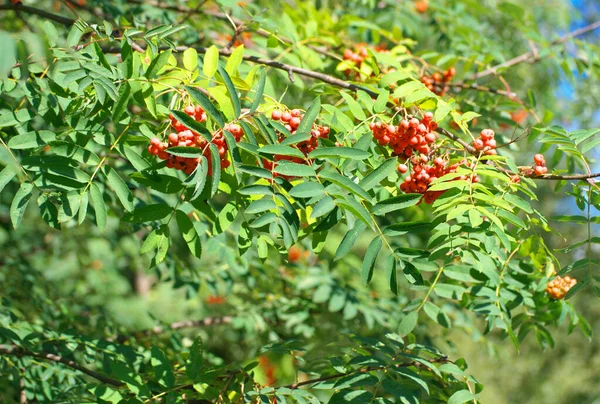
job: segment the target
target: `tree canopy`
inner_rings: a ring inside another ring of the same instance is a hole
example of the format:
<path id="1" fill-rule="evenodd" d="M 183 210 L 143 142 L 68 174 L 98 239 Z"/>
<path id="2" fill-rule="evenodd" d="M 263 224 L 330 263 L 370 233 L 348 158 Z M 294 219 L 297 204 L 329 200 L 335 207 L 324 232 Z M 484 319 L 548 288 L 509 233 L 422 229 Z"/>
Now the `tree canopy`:
<path id="1" fill-rule="evenodd" d="M 535 340 L 541 350 L 552 349 L 560 326 L 592 340 L 593 328 L 583 303 L 600 297 L 597 225 L 600 195 L 594 159 L 600 140 L 597 124 L 600 66 L 594 12 L 581 16 L 565 1 L 390 0 L 310 1 L 179 1 L 31 0 L 0 3 L 0 247 L 0 297 L 0 398 L 5 402 L 194 403 L 357 403 L 479 402 L 484 386 L 452 341 L 456 335 L 467 336 L 483 346 L 509 345 L 516 353 Z"/>

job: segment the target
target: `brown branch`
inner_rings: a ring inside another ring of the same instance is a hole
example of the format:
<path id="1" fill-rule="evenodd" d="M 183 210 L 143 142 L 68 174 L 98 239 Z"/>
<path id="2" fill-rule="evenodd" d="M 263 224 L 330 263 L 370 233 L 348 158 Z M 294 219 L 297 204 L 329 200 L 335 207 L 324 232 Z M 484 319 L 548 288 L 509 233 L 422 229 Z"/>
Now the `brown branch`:
<path id="1" fill-rule="evenodd" d="M 385 370 L 391 368 L 401 368 L 413 366 L 420 367 L 426 367 L 422 363 L 414 361 L 396 364 L 377 366 L 369 366 L 356 369 L 351 371 L 324 376 L 317 378 L 291 384 L 284 386 L 285 387 L 293 390 L 306 385 L 318 383 L 329 380 L 341 378 L 350 375 L 358 373 L 364 373 L 372 371 Z M 446 355 L 435 359 L 429 360 L 430 363 L 444 363 L 451 362 Z"/>
<path id="2" fill-rule="evenodd" d="M 496 89 L 476 84 L 461 83 L 447 84 L 454 89 L 462 89 L 473 90 L 495 94 L 505 96 L 514 100 L 518 95 L 514 92 Z"/>
<path id="3" fill-rule="evenodd" d="M 158 1 L 146 0 L 129 0 L 130 3 L 149 5 L 158 8 L 173 11 L 190 15 L 193 14 L 202 14 L 226 21 L 232 21 L 237 26 L 247 26 L 247 22 L 217 11 L 205 9 L 195 9 L 183 6 L 175 5 L 169 5 Z M 330 58 L 337 60 L 342 60 L 339 55 L 329 52 L 326 48 L 308 44 L 307 47 L 318 53 Z M 262 28 L 257 28 L 254 32 L 262 37 L 269 38 L 272 34 L 272 33 Z M 277 36 L 279 40 L 287 44 L 293 45 L 295 43 L 290 39 L 285 37 Z"/>
<path id="4" fill-rule="evenodd" d="M 68 26 L 72 25 L 75 21 L 75 20 L 48 12 L 37 8 L 24 5 L 21 2 L 16 4 L 4 4 L 0 5 L 0 11 L 5 10 L 11 10 L 19 12 L 23 12 L 36 15 L 59 23 Z"/>
<path id="5" fill-rule="evenodd" d="M 230 324 L 233 320 L 233 316 L 225 316 L 221 317 L 210 317 L 198 320 L 184 320 L 176 322 L 163 326 L 157 326 L 141 331 L 133 332 L 131 336 L 121 334 L 107 338 L 108 341 L 115 341 L 122 343 L 134 337 L 158 335 L 169 331 L 173 331 L 185 328 L 202 327 L 207 327 L 222 324 Z"/>
<path id="6" fill-rule="evenodd" d="M 12 355 L 20 358 L 25 357 L 31 357 L 39 359 L 63 364 L 69 367 L 85 374 L 104 383 L 117 387 L 124 386 L 124 383 L 106 376 L 100 373 L 89 369 L 69 359 L 67 359 L 51 353 L 38 353 L 26 350 L 17 346 L 5 345 L 0 345 L 0 355 Z"/>
<path id="7" fill-rule="evenodd" d="M 540 60 L 540 57 L 537 51 L 529 51 L 505 62 L 489 68 L 474 75 L 473 79 L 478 79 L 496 73 L 500 68 L 510 67 L 523 62 L 530 61 L 534 62 Z M 596 21 L 590 25 L 580 28 L 569 33 L 550 42 L 550 46 L 562 44 L 572 39 L 597 29 L 600 28 L 600 21 Z"/>

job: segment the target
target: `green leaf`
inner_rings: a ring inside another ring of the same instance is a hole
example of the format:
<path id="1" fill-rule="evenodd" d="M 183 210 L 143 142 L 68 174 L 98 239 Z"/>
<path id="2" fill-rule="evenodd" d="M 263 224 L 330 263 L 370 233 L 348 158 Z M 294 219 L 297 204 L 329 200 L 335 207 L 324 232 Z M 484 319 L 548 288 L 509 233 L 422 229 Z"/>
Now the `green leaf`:
<path id="1" fill-rule="evenodd" d="M 328 196 L 323 197 L 313 208 L 311 215 L 312 218 L 317 218 L 322 216 L 330 212 L 335 208 L 335 204 L 332 198 Z"/>
<path id="2" fill-rule="evenodd" d="M 173 386 L 175 382 L 175 378 L 170 365 L 169 361 L 164 352 L 157 347 L 153 345 L 151 349 L 151 364 L 154 370 L 156 381 L 163 386 L 169 388 Z"/>
<path id="3" fill-rule="evenodd" d="M 290 191 L 288 192 L 291 197 L 298 198 L 310 198 L 324 194 L 324 186 L 317 182 L 305 182 L 300 184 L 294 185 Z"/>
<path id="4" fill-rule="evenodd" d="M 249 214 L 255 214 L 264 212 L 270 210 L 275 209 L 277 206 L 273 199 L 264 198 L 262 199 L 253 201 L 246 209 L 245 212 Z"/>
<path id="5" fill-rule="evenodd" d="M 348 94 L 344 92 L 340 93 L 345 100 L 347 104 L 350 111 L 355 118 L 360 121 L 366 120 L 366 116 L 360 105 L 353 97 Z"/>
<path id="6" fill-rule="evenodd" d="M 349 211 L 354 215 L 361 220 L 370 227 L 373 228 L 373 221 L 371 217 L 370 212 L 362 205 L 353 198 L 351 197 L 347 197 L 344 199 L 338 199 L 335 201 L 338 206 L 345 209 Z"/>
<path id="7" fill-rule="evenodd" d="M 422 194 L 402 194 L 382 201 L 376 204 L 371 211 L 374 214 L 378 215 L 382 215 L 399 210 L 414 206 L 418 204 L 422 197 Z"/>
<path id="8" fill-rule="evenodd" d="M 119 97 L 117 102 L 114 107 L 112 115 L 113 121 L 118 121 L 127 108 L 130 94 L 131 94 L 131 89 L 130 84 L 126 82 L 120 86 L 119 91 Z"/>
<path id="9" fill-rule="evenodd" d="M 198 380 L 201 375 L 201 370 L 203 366 L 204 362 L 204 352 L 203 343 L 201 337 L 197 336 L 194 341 L 191 347 L 186 367 L 186 373 L 189 378 L 193 380 Z"/>
<path id="10" fill-rule="evenodd" d="M 61 228 L 58 218 L 58 210 L 54 204 L 50 201 L 47 195 L 43 194 L 38 198 L 38 205 L 42 219 L 51 227 L 57 229 Z"/>
<path id="11" fill-rule="evenodd" d="M 221 173 L 220 157 L 217 146 L 213 143 L 210 143 L 209 146 L 211 154 L 211 198 L 217 193 L 220 181 Z"/>
<path id="12" fill-rule="evenodd" d="M 28 182 L 23 182 L 14 197 L 11 204 L 10 209 L 10 215 L 11 221 L 15 230 L 16 230 L 21 222 L 24 213 L 32 196 L 33 184 Z"/>
<path id="13" fill-rule="evenodd" d="M 313 168 L 307 165 L 284 161 L 278 162 L 273 171 L 279 174 L 295 177 L 312 177 L 317 176 Z"/>
<path id="14" fill-rule="evenodd" d="M 160 53 L 153 59 L 148 68 L 145 75 L 146 78 L 151 79 L 155 78 L 160 70 L 166 65 L 171 55 L 171 50 L 165 50 Z"/>
<path id="15" fill-rule="evenodd" d="M 198 53 L 195 48 L 190 47 L 183 52 L 183 57 L 182 57 L 184 68 L 189 71 L 194 72 L 197 70 L 198 66 Z"/>
<path id="16" fill-rule="evenodd" d="M 321 158 L 347 158 L 357 160 L 363 160 L 371 156 L 371 153 L 366 151 L 354 148 L 348 147 L 318 147 L 308 154 L 308 159 Z"/>
<path id="17" fill-rule="evenodd" d="M 255 112 L 259 105 L 262 99 L 266 82 L 266 69 L 262 68 L 257 86 L 254 97 L 252 105 L 250 109 L 249 113 L 252 114 Z"/>
<path id="18" fill-rule="evenodd" d="M 239 67 L 243 59 L 244 49 L 244 45 L 236 47 L 228 58 L 225 69 L 231 76 L 237 76 Z"/>
<path id="19" fill-rule="evenodd" d="M 291 156 L 300 158 L 304 159 L 304 155 L 301 151 L 297 149 L 292 147 L 279 144 L 269 144 L 258 149 L 259 153 L 275 155 Z"/>
<path id="20" fill-rule="evenodd" d="M 178 227 L 189 249 L 194 256 L 201 259 L 202 247 L 200 236 L 192 221 L 187 214 L 180 210 L 177 210 L 175 214 Z"/>
<path id="21" fill-rule="evenodd" d="M 137 223 L 141 223 L 161 220 L 168 216 L 172 212 L 172 208 L 168 205 L 164 203 L 158 203 L 143 206 L 135 209 L 133 211 L 126 214 L 122 216 L 122 221 L 126 222 Z"/>
<path id="22" fill-rule="evenodd" d="M 140 249 L 140 253 L 144 254 L 157 247 L 161 245 L 164 238 L 167 237 L 169 233 L 167 225 L 162 225 L 157 229 L 153 230 L 146 238 L 143 243 Z"/>
<path id="23" fill-rule="evenodd" d="M 409 233 L 415 233 L 426 232 L 431 230 L 433 226 L 431 222 L 425 221 L 413 221 L 411 222 L 395 223 L 384 228 L 383 233 L 389 236 L 396 236 L 403 235 Z"/>
<path id="24" fill-rule="evenodd" d="M 353 227 L 347 231 L 342 240 L 335 253 L 334 262 L 342 258 L 348 254 L 351 250 L 357 239 L 363 234 L 367 227 L 365 223 L 361 221 L 357 221 Z"/>
<path id="25" fill-rule="evenodd" d="M 207 78 L 212 78 L 217 71 L 219 58 L 219 53 L 218 48 L 214 45 L 207 49 L 204 58 L 203 65 L 202 69 L 204 74 Z"/>
<path id="26" fill-rule="evenodd" d="M 400 322 L 398 329 L 398 333 L 402 336 L 409 334 L 415 327 L 417 323 L 418 317 L 418 311 L 414 310 L 405 315 Z"/>
<path id="27" fill-rule="evenodd" d="M 359 184 L 364 190 L 368 191 L 380 184 L 383 179 L 387 178 L 390 174 L 396 170 L 397 162 L 397 158 L 393 157 L 381 163 L 382 164 L 372 171 L 359 182 Z"/>
<path id="28" fill-rule="evenodd" d="M 315 121 L 320 111 L 321 107 L 320 97 L 316 97 L 313 102 L 306 112 L 304 116 L 297 129 L 297 133 L 309 133 L 312 128 Z"/>
<path id="29" fill-rule="evenodd" d="M 128 211 L 132 211 L 134 208 L 134 203 L 133 205 L 134 198 L 132 193 L 124 181 L 114 169 L 108 166 L 105 166 L 104 171 L 107 178 L 108 183 L 115 192 L 117 196 L 124 208 Z"/>
<path id="30" fill-rule="evenodd" d="M 390 94 L 388 90 L 382 90 L 378 96 L 375 103 L 373 107 L 373 111 L 376 113 L 380 113 L 384 111 L 386 107 L 389 97 Z"/>
<path id="31" fill-rule="evenodd" d="M 376 260 L 382 246 L 382 240 L 381 236 L 376 236 L 371 242 L 368 247 L 365 256 L 363 260 L 362 269 L 362 279 L 363 283 L 367 284 L 371 281 Z"/>
<path id="32" fill-rule="evenodd" d="M 171 110 L 171 114 L 181 123 L 186 127 L 191 130 L 197 132 L 202 135 L 207 142 L 212 142 L 212 135 L 205 125 L 197 121 L 193 118 L 186 114 L 182 111 L 175 110 Z M 176 147 L 172 147 L 166 150 L 168 151 L 177 147 L 181 147 L 183 146 L 176 146 Z"/>
<path id="33" fill-rule="evenodd" d="M 241 110 L 240 101 L 238 96 L 237 91 L 227 71 L 220 66 L 218 66 L 218 71 L 225 84 L 230 99 L 231 99 L 235 114 L 235 118 L 238 118 L 241 114 Z"/>
<path id="34" fill-rule="evenodd" d="M 8 142 L 8 147 L 12 149 L 28 149 L 43 146 L 55 140 L 56 136 L 53 132 L 46 130 L 42 130 L 37 132 L 30 132 L 12 137 Z"/>
<path id="35" fill-rule="evenodd" d="M 464 403 L 468 401 L 476 400 L 477 396 L 468 390 L 460 390 L 456 392 L 448 399 L 448 404 L 460 404 Z"/>
<path id="36" fill-rule="evenodd" d="M 348 178 L 339 174 L 335 172 L 327 171 L 319 173 L 319 178 L 329 181 L 349 191 L 355 195 L 359 197 L 368 201 L 371 201 L 371 196 L 357 184 Z"/>
<path id="37" fill-rule="evenodd" d="M 177 156 L 187 158 L 195 158 L 199 157 L 203 155 L 203 149 L 197 147 L 181 146 L 170 147 L 166 149 L 167 153 Z"/>
<path id="38" fill-rule="evenodd" d="M 8 183 L 16 176 L 16 172 L 15 171 L 12 167 L 8 166 L 6 166 L 0 173 L 0 194 Z"/>
<path id="39" fill-rule="evenodd" d="M 90 192 L 91 201 L 94 207 L 96 219 L 96 223 L 100 231 L 102 231 L 105 229 L 107 222 L 107 211 L 105 203 L 101 192 L 98 186 L 94 183 L 92 183 L 89 188 Z"/>
<path id="40" fill-rule="evenodd" d="M 397 263 L 396 259 L 393 254 L 388 256 L 386 268 L 386 275 L 389 284 L 390 290 L 394 295 L 398 295 L 398 291 L 397 268 Z"/>
<path id="41" fill-rule="evenodd" d="M 189 86 L 184 86 L 185 89 L 189 94 L 204 110 L 217 124 L 221 129 L 224 125 L 225 121 L 222 113 L 217 109 L 206 95 L 197 89 L 193 87 Z"/>

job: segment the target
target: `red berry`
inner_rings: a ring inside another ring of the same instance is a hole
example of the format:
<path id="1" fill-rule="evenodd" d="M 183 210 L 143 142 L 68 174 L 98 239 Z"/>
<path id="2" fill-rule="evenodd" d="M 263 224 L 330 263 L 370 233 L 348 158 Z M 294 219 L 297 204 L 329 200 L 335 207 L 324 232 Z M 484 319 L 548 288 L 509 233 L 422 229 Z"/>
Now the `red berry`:
<path id="1" fill-rule="evenodd" d="M 403 174 L 407 172 L 408 171 L 408 167 L 404 164 L 400 164 L 397 169 L 398 169 L 399 172 Z"/>
<path id="2" fill-rule="evenodd" d="M 285 122 L 290 122 L 291 118 L 292 120 L 292 116 L 289 111 L 288 113 L 287 111 L 283 113 L 282 116 L 281 120 Z"/>
<path id="3" fill-rule="evenodd" d="M 534 157 L 534 161 L 536 165 L 540 166 L 545 164 L 545 159 L 543 155 L 541 154 L 535 154 Z"/>
<path id="4" fill-rule="evenodd" d="M 535 174 L 539 176 L 543 175 L 547 171 L 547 168 L 545 167 L 540 166 L 536 166 L 535 169 Z M 545 168 L 546 168 L 546 170 L 544 170 Z"/>
<path id="5" fill-rule="evenodd" d="M 280 120 L 282 117 L 283 113 L 281 111 L 277 110 L 276 110 L 274 111 L 273 111 L 271 116 L 273 120 Z"/>
<path id="6" fill-rule="evenodd" d="M 473 147 L 477 150 L 481 150 L 484 146 L 484 144 L 482 140 L 478 138 L 473 141 Z"/>

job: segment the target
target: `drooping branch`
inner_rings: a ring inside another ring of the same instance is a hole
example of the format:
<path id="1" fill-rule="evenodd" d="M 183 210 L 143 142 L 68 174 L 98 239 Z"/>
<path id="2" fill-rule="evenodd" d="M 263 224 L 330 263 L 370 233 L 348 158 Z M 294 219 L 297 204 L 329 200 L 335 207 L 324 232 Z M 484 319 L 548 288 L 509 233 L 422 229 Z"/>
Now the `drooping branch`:
<path id="1" fill-rule="evenodd" d="M 16 4 L 0 4 L 0 11 L 5 10 L 9 10 L 37 15 L 44 18 L 57 22 L 64 25 L 69 26 L 73 24 L 75 20 L 55 14 L 48 12 L 44 10 L 29 6 L 24 5 L 20 2 Z"/>
<path id="2" fill-rule="evenodd" d="M 521 63 L 530 61 L 533 62 L 540 60 L 540 57 L 537 51 L 531 50 L 505 62 L 489 68 L 478 73 L 473 76 L 474 80 L 496 73 L 499 69 L 513 66 Z M 572 39 L 597 29 L 600 28 L 600 21 L 597 21 L 591 24 L 573 31 L 550 42 L 550 46 L 562 44 Z"/>
<path id="3" fill-rule="evenodd" d="M 396 364 L 377 366 L 367 366 L 346 372 L 342 372 L 331 375 L 324 376 L 295 383 L 284 386 L 285 387 L 293 390 L 303 386 L 341 378 L 354 374 L 385 370 L 392 368 L 402 368 L 414 366 L 419 367 L 426 367 L 423 363 L 415 361 L 411 361 L 409 362 Z M 451 362 L 446 355 L 445 356 L 427 361 L 432 364 L 437 363 L 444 363 Z"/>
<path id="4" fill-rule="evenodd" d="M 118 387 L 124 386 L 124 383 L 118 380 L 113 379 L 105 375 L 87 368 L 69 359 L 67 359 L 51 353 L 36 353 L 16 346 L 6 345 L 0 345 L 0 355 L 9 355 L 19 357 L 32 357 L 34 358 L 52 362 L 60 363 L 87 375 L 106 384 Z"/>

